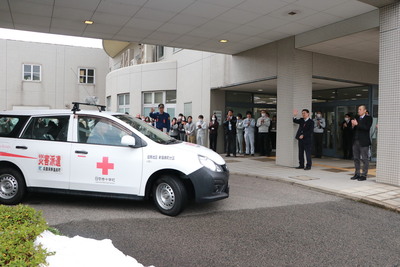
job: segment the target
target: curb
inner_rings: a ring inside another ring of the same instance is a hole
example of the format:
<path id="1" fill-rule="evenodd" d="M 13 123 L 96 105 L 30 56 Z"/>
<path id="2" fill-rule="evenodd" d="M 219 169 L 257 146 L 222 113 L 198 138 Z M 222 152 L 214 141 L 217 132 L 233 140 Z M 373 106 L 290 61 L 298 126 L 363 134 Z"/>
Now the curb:
<path id="1" fill-rule="evenodd" d="M 250 177 L 254 177 L 259 179 L 263 179 L 267 180 L 280 182 L 301 187 L 307 189 L 328 194 L 339 197 L 351 200 L 365 204 L 377 207 L 398 213 L 400 213 L 400 208 L 390 204 L 384 203 L 380 201 L 366 197 L 362 197 L 358 196 L 348 193 L 348 194 L 340 191 L 318 186 L 307 185 L 303 183 L 291 180 L 291 179 L 273 176 L 255 175 L 244 173 L 232 171 L 231 170 L 230 174 L 243 176 Z"/>

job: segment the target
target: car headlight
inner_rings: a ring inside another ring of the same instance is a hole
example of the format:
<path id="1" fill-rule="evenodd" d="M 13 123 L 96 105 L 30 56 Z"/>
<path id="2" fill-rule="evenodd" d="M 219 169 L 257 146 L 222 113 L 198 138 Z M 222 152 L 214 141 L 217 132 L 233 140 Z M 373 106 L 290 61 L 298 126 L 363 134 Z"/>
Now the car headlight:
<path id="1" fill-rule="evenodd" d="M 213 161 L 207 157 L 199 155 L 198 157 L 201 164 L 205 167 L 212 171 L 217 172 L 223 172 L 222 168 Z"/>

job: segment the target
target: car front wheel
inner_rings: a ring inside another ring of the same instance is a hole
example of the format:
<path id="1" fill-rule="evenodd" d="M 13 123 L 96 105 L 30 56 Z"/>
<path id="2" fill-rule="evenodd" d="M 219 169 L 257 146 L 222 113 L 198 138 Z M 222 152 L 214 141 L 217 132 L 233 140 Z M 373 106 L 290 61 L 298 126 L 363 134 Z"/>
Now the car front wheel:
<path id="1" fill-rule="evenodd" d="M 10 168 L 0 169 L 0 203 L 10 205 L 21 203 L 20 202 L 24 196 L 26 189 L 25 183 L 22 174 L 14 169 Z"/>
<path id="2" fill-rule="evenodd" d="M 179 179 L 169 176 L 163 176 L 156 181 L 153 187 L 153 196 L 154 202 L 160 212 L 166 215 L 171 216 L 175 216 L 182 212 L 186 205 L 187 199 L 187 192 L 185 187 L 183 183 Z"/>

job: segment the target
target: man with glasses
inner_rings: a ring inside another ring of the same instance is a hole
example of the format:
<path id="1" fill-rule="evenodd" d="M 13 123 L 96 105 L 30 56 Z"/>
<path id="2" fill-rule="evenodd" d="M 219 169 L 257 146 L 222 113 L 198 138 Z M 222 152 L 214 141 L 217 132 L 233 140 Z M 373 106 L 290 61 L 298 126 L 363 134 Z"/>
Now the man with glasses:
<path id="1" fill-rule="evenodd" d="M 155 108 L 151 108 L 151 112 L 150 112 L 149 116 L 155 120 L 155 127 L 160 130 L 168 134 L 170 130 L 170 116 L 168 113 L 164 112 L 164 104 L 159 104 L 158 106 L 159 112 L 155 112 Z"/>

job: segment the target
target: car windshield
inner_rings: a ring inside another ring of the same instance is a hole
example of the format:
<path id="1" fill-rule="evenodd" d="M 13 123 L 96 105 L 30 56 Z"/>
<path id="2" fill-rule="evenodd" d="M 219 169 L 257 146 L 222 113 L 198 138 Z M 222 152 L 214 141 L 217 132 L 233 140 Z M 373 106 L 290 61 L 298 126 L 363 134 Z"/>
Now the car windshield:
<path id="1" fill-rule="evenodd" d="M 128 124 L 155 142 L 162 144 L 170 144 L 174 143 L 179 142 L 179 141 L 171 137 L 159 130 L 149 125 L 143 121 L 139 119 L 126 115 L 121 114 L 119 115 L 115 115 L 113 116 L 117 118 Z"/>

